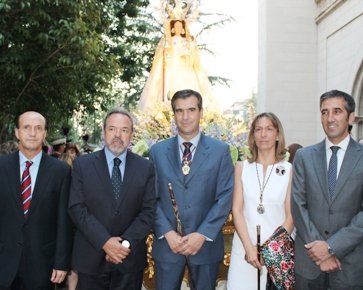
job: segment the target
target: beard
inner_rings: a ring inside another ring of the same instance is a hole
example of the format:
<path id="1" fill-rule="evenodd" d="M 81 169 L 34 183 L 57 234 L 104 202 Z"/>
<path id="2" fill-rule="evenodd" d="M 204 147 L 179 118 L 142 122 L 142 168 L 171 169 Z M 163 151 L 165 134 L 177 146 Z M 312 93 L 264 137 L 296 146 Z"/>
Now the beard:
<path id="1" fill-rule="evenodd" d="M 119 138 L 115 138 L 111 140 L 110 144 L 108 144 L 106 145 L 109 150 L 116 156 L 118 156 L 122 154 L 126 149 L 124 142 L 120 139 Z"/>

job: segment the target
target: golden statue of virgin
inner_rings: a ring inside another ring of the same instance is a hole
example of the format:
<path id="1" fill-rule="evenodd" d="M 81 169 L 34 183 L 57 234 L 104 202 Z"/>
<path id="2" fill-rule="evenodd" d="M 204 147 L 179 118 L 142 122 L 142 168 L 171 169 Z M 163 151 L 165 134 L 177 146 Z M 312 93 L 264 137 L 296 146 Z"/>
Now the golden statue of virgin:
<path id="1" fill-rule="evenodd" d="M 196 7 L 197 1 L 193 0 L 189 1 L 167 0 L 162 0 L 163 8 L 166 16 L 164 22 L 164 36 L 159 42 L 156 49 L 151 70 L 140 99 L 139 104 L 139 109 L 143 111 L 147 111 L 152 109 L 160 103 L 165 103 L 170 104 L 170 99 L 176 91 L 183 89 L 192 89 L 200 92 L 203 98 L 203 107 L 208 108 L 216 108 L 212 91 L 212 87 L 207 75 L 200 64 L 199 50 L 194 37 L 190 35 L 188 27 L 190 22 L 195 18 L 197 13 Z"/>

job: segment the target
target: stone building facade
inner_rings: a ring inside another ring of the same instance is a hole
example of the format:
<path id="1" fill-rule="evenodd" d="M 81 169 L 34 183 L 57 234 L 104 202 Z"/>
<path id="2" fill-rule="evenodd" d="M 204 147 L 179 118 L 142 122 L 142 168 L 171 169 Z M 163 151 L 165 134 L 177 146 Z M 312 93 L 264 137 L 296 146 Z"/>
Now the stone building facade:
<path id="1" fill-rule="evenodd" d="M 355 98 L 357 105 L 357 122 L 353 127 L 352 133 L 355 138 L 363 137 L 363 0 L 259 0 L 259 62 L 258 85 L 258 112 L 267 111 L 275 112 L 283 122 L 288 143 L 299 143 L 305 146 L 319 141 L 325 136 L 320 124 L 319 96 L 326 91 L 333 89 L 338 89 L 348 92 Z"/>

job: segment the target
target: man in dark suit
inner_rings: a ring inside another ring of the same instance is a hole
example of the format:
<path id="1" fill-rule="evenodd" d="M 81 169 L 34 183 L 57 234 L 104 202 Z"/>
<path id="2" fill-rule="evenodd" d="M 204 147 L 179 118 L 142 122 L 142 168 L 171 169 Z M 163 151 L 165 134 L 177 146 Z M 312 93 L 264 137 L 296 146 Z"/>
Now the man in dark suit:
<path id="1" fill-rule="evenodd" d="M 297 231 L 295 247 L 296 290 L 302 290 L 328 289 L 333 290 L 346 290 L 363 289 L 363 155 L 363 147 L 351 138 L 348 131 L 349 125 L 353 123 L 355 118 L 355 101 L 349 94 L 336 90 L 324 93 L 320 98 L 321 122 L 326 135 L 326 139 L 315 145 L 298 150 L 294 160 L 294 169 L 292 195 L 292 212 Z"/>
<path id="2" fill-rule="evenodd" d="M 203 113 L 201 96 L 198 92 L 191 90 L 183 90 L 175 93 L 171 101 L 178 132 L 177 136 L 161 142 L 152 147 L 150 156 L 156 170 L 156 186 L 157 204 L 156 219 L 154 228 L 155 236 L 153 247 L 153 254 L 156 264 L 156 290 L 167 290 L 180 289 L 187 258 L 190 270 L 191 281 L 197 289 L 210 290 L 215 289 L 219 263 L 223 259 L 224 249 L 224 243 L 221 229 L 231 209 L 231 199 L 233 187 L 233 167 L 228 145 L 222 142 L 206 136 L 199 131 L 199 124 Z M 172 186 L 183 229 L 182 235 L 176 231 L 176 220 L 168 187 L 169 182 Z"/>
<path id="3" fill-rule="evenodd" d="M 19 151 L 13 154 L 0 156 L 0 260 L 2 265 L 0 272 L 0 289 L 23 290 L 49 290 L 54 289 L 54 283 L 59 283 L 63 281 L 70 267 L 72 240 L 72 227 L 67 211 L 70 181 L 70 167 L 65 163 L 50 157 L 42 153 L 42 145 L 46 135 L 46 120 L 42 115 L 36 112 L 30 111 L 20 115 L 16 125 L 15 134 L 19 142 Z"/>
<path id="4" fill-rule="evenodd" d="M 129 113 L 119 108 L 110 111 L 105 118 L 103 127 L 105 147 L 103 150 L 77 158 L 74 162 L 69 207 L 69 212 L 76 226 L 72 264 L 74 269 L 78 271 L 79 278 L 78 285 L 78 290 L 98 290 L 102 289 L 133 290 L 140 290 L 142 286 L 143 269 L 146 265 L 146 246 L 145 241 L 153 223 L 155 209 L 154 170 L 151 162 L 127 150 L 133 135 L 133 121 Z"/>

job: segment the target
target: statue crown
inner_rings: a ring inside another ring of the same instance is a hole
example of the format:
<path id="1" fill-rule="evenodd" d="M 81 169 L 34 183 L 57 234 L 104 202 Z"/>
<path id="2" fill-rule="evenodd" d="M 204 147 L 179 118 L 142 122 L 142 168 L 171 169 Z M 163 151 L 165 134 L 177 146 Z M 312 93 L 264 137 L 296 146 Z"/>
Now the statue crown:
<path id="1" fill-rule="evenodd" d="M 195 20 L 198 16 L 199 11 L 198 10 L 198 0 L 161 0 L 163 4 L 161 5 L 165 8 L 164 9 L 166 16 L 169 20 Z"/>

